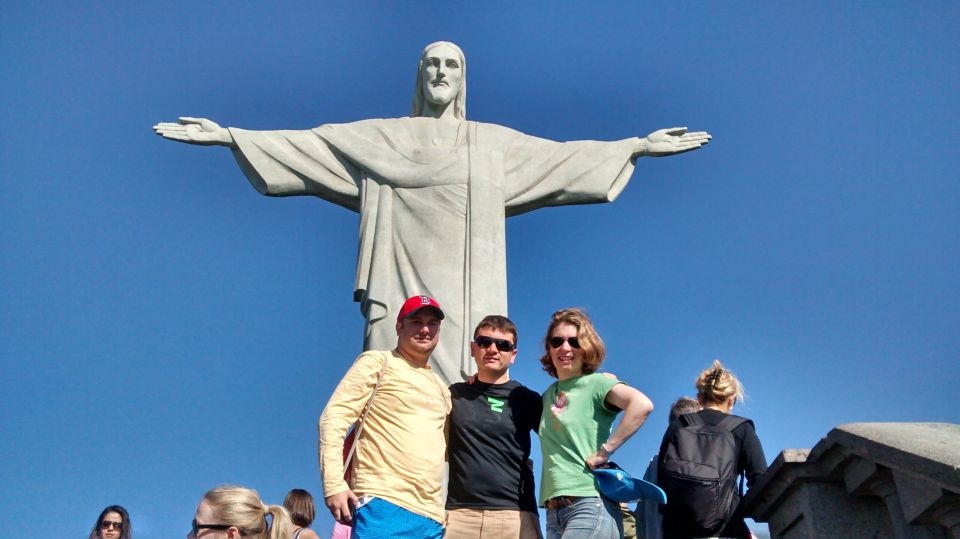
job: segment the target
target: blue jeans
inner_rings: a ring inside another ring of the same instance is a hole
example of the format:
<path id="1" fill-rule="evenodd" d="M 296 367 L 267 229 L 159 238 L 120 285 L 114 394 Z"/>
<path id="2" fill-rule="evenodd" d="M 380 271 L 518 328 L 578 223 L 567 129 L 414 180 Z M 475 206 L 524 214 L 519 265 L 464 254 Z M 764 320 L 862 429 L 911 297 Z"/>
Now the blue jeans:
<path id="1" fill-rule="evenodd" d="M 556 509 L 547 510 L 546 525 L 547 539 L 619 539 L 623 537 L 623 527 L 620 509 L 616 503 L 601 497 L 586 497 L 576 499 L 572 505 Z"/>

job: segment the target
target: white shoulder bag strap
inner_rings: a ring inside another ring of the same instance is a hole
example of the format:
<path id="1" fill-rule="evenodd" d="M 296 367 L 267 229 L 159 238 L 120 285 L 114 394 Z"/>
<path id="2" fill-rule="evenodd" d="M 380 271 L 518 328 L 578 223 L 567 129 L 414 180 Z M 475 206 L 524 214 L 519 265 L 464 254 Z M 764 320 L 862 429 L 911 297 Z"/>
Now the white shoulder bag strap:
<path id="1" fill-rule="evenodd" d="M 353 456 L 359 443 L 366 417 L 374 401 L 376 394 L 382 383 L 388 364 L 390 352 L 383 352 L 383 365 L 372 393 L 365 406 L 358 420 L 355 428 L 356 432 L 354 437 L 354 441 L 344 462 L 344 469 L 348 469 Z"/>

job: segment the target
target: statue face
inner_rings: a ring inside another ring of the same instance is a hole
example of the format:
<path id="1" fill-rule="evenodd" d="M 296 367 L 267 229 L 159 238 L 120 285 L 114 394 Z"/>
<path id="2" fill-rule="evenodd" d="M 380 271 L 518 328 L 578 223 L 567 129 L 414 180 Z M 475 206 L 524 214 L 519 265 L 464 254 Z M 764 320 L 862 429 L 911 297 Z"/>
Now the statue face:
<path id="1" fill-rule="evenodd" d="M 426 54 L 423 62 L 422 73 L 423 86 L 422 91 L 426 100 L 434 105 L 444 106 L 452 103 L 459 93 L 462 82 L 462 67 L 458 53 L 446 45 L 440 45 L 429 50 Z"/>

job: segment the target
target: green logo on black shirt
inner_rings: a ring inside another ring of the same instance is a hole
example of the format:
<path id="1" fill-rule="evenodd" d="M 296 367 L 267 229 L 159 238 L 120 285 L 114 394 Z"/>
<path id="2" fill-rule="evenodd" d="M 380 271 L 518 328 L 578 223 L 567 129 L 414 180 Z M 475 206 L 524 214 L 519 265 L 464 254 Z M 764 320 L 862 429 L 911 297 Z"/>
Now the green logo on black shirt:
<path id="1" fill-rule="evenodd" d="M 486 398 L 489 404 L 490 404 L 491 410 L 497 413 L 502 413 L 503 407 L 506 401 L 487 396 Z"/>

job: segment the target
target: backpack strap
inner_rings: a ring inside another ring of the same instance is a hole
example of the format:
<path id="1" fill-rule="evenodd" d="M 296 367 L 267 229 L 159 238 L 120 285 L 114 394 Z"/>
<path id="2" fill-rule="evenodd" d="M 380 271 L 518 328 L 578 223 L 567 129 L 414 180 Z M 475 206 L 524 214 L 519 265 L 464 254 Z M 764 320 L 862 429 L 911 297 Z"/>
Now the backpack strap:
<path id="1" fill-rule="evenodd" d="M 683 427 L 687 427 L 687 426 L 704 424 L 704 422 L 700 416 L 695 412 L 693 413 L 679 415 L 678 419 Z"/>
<path id="2" fill-rule="evenodd" d="M 751 420 L 738 416 L 730 415 L 726 415 L 717 425 L 717 427 L 722 428 L 726 430 L 731 432 L 735 429 L 740 425 Z"/>
<path id="3" fill-rule="evenodd" d="M 742 424 L 748 422 L 754 424 L 751 420 L 743 417 L 727 414 L 716 426 L 733 434 L 733 431 Z M 738 497 L 741 501 L 744 495 L 745 472 L 739 472 L 736 477 L 735 482 Z M 723 530 L 736 515 L 740 505 L 737 505 L 732 513 L 728 515 L 719 529 Z"/>
<path id="4" fill-rule="evenodd" d="M 355 427 L 356 433 L 353 444 L 350 449 L 344 461 L 344 469 L 348 468 L 358 444 L 360 440 L 360 434 L 362 433 L 364 424 L 367 414 L 370 410 L 377 392 L 381 385 L 388 366 L 390 352 L 383 352 L 383 358 L 384 362 L 379 374 L 376 384 L 369 398 L 364 407 Z"/>
<path id="5" fill-rule="evenodd" d="M 731 432 L 744 423 L 749 422 L 752 426 L 753 422 L 751 420 L 739 416 L 731 415 L 726 415 L 717 426 Z M 738 494 L 740 498 L 744 497 L 745 472 L 738 473 Z"/>

